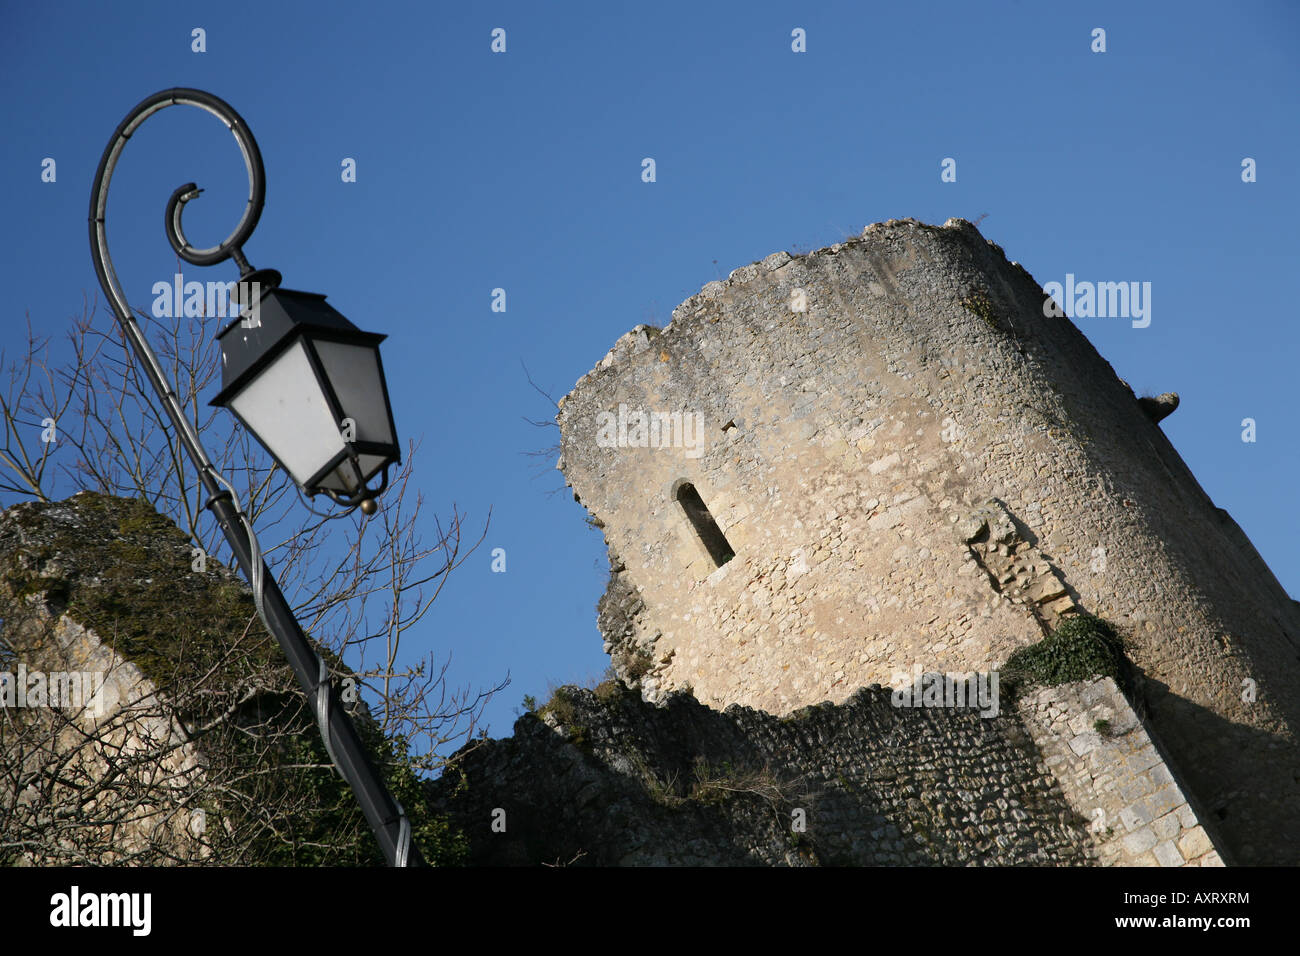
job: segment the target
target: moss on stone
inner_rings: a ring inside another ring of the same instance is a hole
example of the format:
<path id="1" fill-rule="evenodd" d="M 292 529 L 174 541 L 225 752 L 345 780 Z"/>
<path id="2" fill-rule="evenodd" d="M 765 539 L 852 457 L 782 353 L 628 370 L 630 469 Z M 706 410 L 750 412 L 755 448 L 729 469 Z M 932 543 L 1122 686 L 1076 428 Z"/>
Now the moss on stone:
<path id="1" fill-rule="evenodd" d="M 980 318 L 994 330 L 999 332 L 1006 331 L 991 300 L 983 289 L 972 288 L 961 301 L 962 306 L 972 313 Z"/>
<path id="2" fill-rule="evenodd" d="M 141 669 L 142 673 L 162 690 L 197 679 L 214 667 L 222 671 L 223 683 L 232 683 L 255 668 L 281 665 L 278 648 L 258 621 L 250 590 L 213 561 L 205 572 L 192 571 L 189 538 L 142 499 L 122 499 L 85 491 L 66 502 L 20 509 L 20 524 L 40 542 L 26 562 L 8 561 L 7 582 L 14 597 L 43 591 L 77 621 L 96 632 L 102 642 Z M 53 559 L 57 570 L 48 574 L 43 565 Z"/>

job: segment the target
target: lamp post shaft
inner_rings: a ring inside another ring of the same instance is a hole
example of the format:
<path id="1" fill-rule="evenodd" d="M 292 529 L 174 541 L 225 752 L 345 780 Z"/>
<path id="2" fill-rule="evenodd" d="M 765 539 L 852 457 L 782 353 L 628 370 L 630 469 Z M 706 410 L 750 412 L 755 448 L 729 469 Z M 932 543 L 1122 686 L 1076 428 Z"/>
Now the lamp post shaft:
<path id="1" fill-rule="evenodd" d="M 406 865 L 422 865 L 423 861 L 413 841 L 406 839 L 409 851 L 403 848 L 400 831 L 402 815 L 368 758 L 352 721 L 341 706 L 335 689 L 327 683 L 330 719 L 323 729 L 331 738 L 325 742 L 337 761 L 340 772 L 353 789 L 365 817 L 380 844 L 386 860 L 391 866 L 397 862 L 399 853 L 410 852 Z M 309 702 L 317 694 L 320 677 L 318 655 L 308 642 L 269 569 L 263 564 L 262 578 L 264 611 L 267 624 L 287 658 Z M 210 496 L 209 503 L 246 578 L 254 580 L 250 542 L 228 491 L 210 487 L 204 481 Z"/>
<path id="2" fill-rule="evenodd" d="M 230 491 L 225 487 L 181 407 L 141 329 L 131 313 L 108 255 L 105 222 L 108 188 L 116 162 L 128 138 L 150 114 L 175 104 L 189 104 L 207 110 L 227 124 L 243 151 L 250 178 L 250 201 L 235 232 L 218 247 L 198 251 L 189 245 L 180 228 L 180 207 L 198 192 L 191 184 L 176 190 L 167 209 L 167 235 L 174 248 L 189 262 L 208 266 L 233 256 L 243 269 L 247 265 L 240 248 L 259 218 L 264 196 L 264 174 L 259 150 L 241 117 L 223 100 L 202 91 L 180 88 L 155 93 L 137 105 L 121 123 L 102 155 L 92 189 L 89 224 L 92 257 L 99 280 L 138 363 L 156 392 L 207 493 L 207 507 L 213 511 L 242 571 L 255 589 L 255 599 L 266 626 L 284 652 L 318 720 L 327 750 L 352 790 L 390 865 L 424 865 L 403 811 L 389 793 L 367 755 L 351 719 L 341 704 L 318 654 L 314 651 L 265 562 Z"/>

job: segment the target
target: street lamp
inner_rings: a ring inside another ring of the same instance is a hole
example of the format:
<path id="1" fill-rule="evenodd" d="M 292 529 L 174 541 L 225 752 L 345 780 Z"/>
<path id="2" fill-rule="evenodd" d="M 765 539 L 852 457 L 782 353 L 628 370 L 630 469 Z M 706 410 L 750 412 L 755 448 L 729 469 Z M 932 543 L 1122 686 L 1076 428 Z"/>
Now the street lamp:
<path id="1" fill-rule="evenodd" d="M 165 233 L 175 252 L 191 264 L 207 266 L 231 259 L 240 267 L 239 294 L 242 315 L 220 332 L 224 386 L 212 403 L 228 407 L 245 424 L 305 492 L 374 514 L 376 496 L 386 488 L 388 467 L 401 459 L 378 351 L 383 335 L 361 332 L 318 295 L 279 288 L 279 272 L 252 269 L 241 248 L 258 224 L 265 197 L 265 174 L 260 152 L 245 122 L 226 102 L 204 91 L 176 87 L 149 96 L 128 113 L 104 149 L 91 191 L 89 226 L 92 257 L 98 277 L 133 352 L 158 395 L 207 493 L 206 507 L 214 513 L 252 589 L 258 615 L 284 651 L 306 695 L 331 760 L 352 789 L 390 865 L 422 865 L 405 812 L 384 787 L 330 681 L 327 666 L 308 641 L 265 562 L 252 527 L 231 486 L 210 461 L 126 301 L 107 251 L 105 216 L 110 180 L 127 141 L 149 116 L 177 103 L 199 107 L 220 119 L 233 134 L 246 162 L 250 195 L 241 220 L 225 242 L 198 250 L 186 240 L 182 226 L 183 206 L 202 192 L 191 182 L 174 191 L 166 206 Z M 382 472 L 379 488 L 369 489 L 368 482 Z"/>

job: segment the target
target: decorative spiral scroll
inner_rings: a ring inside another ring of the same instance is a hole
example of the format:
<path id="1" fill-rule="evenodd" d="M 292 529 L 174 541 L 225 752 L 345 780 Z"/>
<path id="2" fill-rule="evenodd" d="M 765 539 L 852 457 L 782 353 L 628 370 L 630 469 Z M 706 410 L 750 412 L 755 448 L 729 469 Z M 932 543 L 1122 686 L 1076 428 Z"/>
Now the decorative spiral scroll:
<path id="1" fill-rule="evenodd" d="M 187 88 L 172 88 L 149 96 L 132 109 L 118 127 L 101 157 L 91 194 L 89 220 L 92 254 L 98 276 L 110 292 L 119 315 L 129 315 L 129 309 L 107 256 L 105 226 L 105 213 L 109 186 L 113 172 L 127 141 L 148 117 L 170 106 L 180 104 L 196 106 L 219 118 L 233 134 L 244 158 L 249 180 L 249 196 L 242 218 L 229 236 L 217 246 L 199 250 L 186 239 L 182 224 L 183 207 L 203 191 L 190 182 L 173 192 L 166 206 L 165 230 L 169 243 L 181 258 L 195 265 L 210 266 L 232 257 L 245 275 L 251 271 L 241 249 L 257 226 L 265 200 L 265 172 L 259 148 L 243 118 L 225 101 L 205 91 Z"/>

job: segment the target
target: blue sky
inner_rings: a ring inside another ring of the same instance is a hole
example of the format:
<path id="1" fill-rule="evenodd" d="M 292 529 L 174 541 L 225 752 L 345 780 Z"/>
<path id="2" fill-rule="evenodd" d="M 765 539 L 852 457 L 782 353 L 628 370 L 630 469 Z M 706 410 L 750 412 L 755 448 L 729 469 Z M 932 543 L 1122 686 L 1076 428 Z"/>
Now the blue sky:
<path id="1" fill-rule="evenodd" d="M 0 334 L 7 355 L 23 344 L 24 316 L 57 338 L 98 290 L 86 241 L 86 211 L 94 166 L 118 121 L 147 94 L 176 85 L 203 88 L 229 101 L 247 120 L 266 160 L 268 196 L 260 227 L 245 250 L 255 265 L 280 269 L 288 287 L 320 292 L 362 328 L 389 334 L 383 356 L 400 434 L 423 440 L 416 475 L 430 512 L 460 506 L 472 522 L 493 514 L 485 545 L 454 575 L 419 633 L 420 649 L 452 654 L 452 682 L 482 686 L 512 676 L 487 713 L 493 736 L 508 735 L 522 696 L 599 676 L 606 666 L 593 610 L 607 577 L 604 545 L 551 467 L 525 455 L 557 439 L 525 421 L 554 415 L 523 374 L 560 397 L 634 324 L 666 324 L 673 307 L 708 282 L 779 249 L 808 252 L 886 218 L 969 218 L 1039 280 L 1151 281 L 1152 324 L 1136 330 L 1124 319 L 1079 319 L 1080 328 L 1136 391 L 1179 391 L 1183 405 L 1162 427 L 1212 498 L 1235 516 L 1290 593 L 1300 596 L 1300 514 L 1293 504 L 1300 439 L 1294 390 L 1300 335 L 1290 289 L 1296 269 L 1300 88 L 1300 7 L 1292 3 L 986 3 L 660 4 L 0 3 L 0 204 L 6 229 L 0 272 L 9 298 Z M 151 118 L 126 151 L 113 185 L 108 227 L 114 261 L 132 303 L 147 306 L 153 281 L 171 277 L 175 260 L 160 226 L 172 188 L 193 180 L 208 190 L 186 210 L 186 230 L 198 246 L 226 236 L 246 197 L 243 167 L 229 134 L 205 112 L 178 107 Z M 229 262 L 186 278 L 234 278 Z M 506 548 L 507 573 L 490 572 L 493 547 Z M 957 159 L 957 182 L 940 181 L 943 158 Z M 357 160 L 357 182 L 341 182 L 342 158 Z M 506 29 L 506 53 L 490 52 L 491 30 Z M 641 182 L 642 158 L 655 158 L 657 182 Z M 492 289 L 506 289 L 507 312 L 491 312 Z M 1242 158 L 1256 160 L 1257 182 L 1242 183 Z M 43 158 L 57 160 L 57 181 L 41 182 Z M 1257 442 L 1240 440 L 1245 417 L 1257 420 Z M 806 30 L 807 52 L 791 51 L 792 29 Z M 1106 29 L 1106 53 L 1090 51 L 1095 27 Z M 206 53 L 191 51 L 193 28 L 206 30 Z"/>

